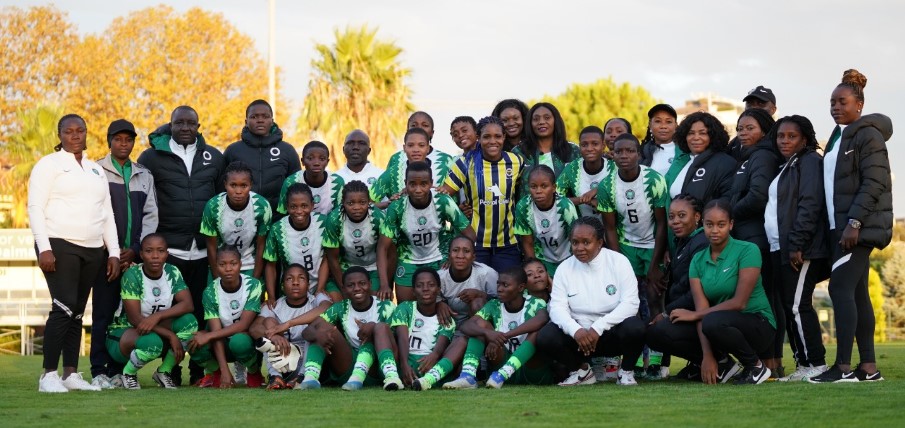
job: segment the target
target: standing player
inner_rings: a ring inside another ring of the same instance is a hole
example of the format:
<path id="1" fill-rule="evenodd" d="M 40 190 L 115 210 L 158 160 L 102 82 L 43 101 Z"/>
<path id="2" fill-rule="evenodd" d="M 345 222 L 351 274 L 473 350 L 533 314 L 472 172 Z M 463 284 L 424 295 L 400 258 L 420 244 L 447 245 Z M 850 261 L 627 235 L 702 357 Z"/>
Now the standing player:
<path id="1" fill-rule="evenodd" d="M 308 273 L 310 292 L 314 294 L 325 293 L 326 282 L 329 277 L 329 268 L 323 256 L 324 252 L 322 241 L 325 234 L 325 217 L 312 211 L 314 206 L 312 193 L 309 187 L 302 183 L 294 183 L 287 190 L 287 207 L 288 215 L 271 226 L 267 237 L 263 258 L 266 262 L 265 271 L 266 304 L 272 308 L 277 298 L 277 264 L 284 268 L 292 264 L 300 264 Z"/>
<path id="2" fill-rule="evenodd" d="M 369 188 L 375 184 L 377 180 L 384 171 L 380 168 L 369 162 L 368 157 L 371 151 L 370 141 L 368 136 L 364 131 L 356 129 L 350 132 L 345 138 L 343 148 L 343 153 L 346 158 L 346 165 L 339 169 L 335 174 L 342 178 L 344 183 L 348 183 L 354 180 L 358 180 L 366 184 Z"/>
<path id="3" fill-rule="evenodd" d="M 334 304 L 307 328 L 303 336 L 310 342 L 305 367 L 304 380 L 301 384 L 302 389 L 316 389 L 320 387 L 319 379 L 325 358 L 327 358 L 332 378 L 343 383 L 342 389 L 351 391 L 361 389 L 376 356 L 373 340 L 375 326 L 379 323 L 389 323 L 395 307 L 391 300 L 379 300 L 371 295 L 372 286 L 369 272 L 364 267 L 352 266 L 342 274 L 343 291 L 347 298 Z"/>
<path id="4" fill-rule="evenodd" d="M 295 345 L 299 351 L 299 358 L 295 365 L 278 370 L 274 362 L 268 359 L 266 364 L 269 376 L 267 390 L 291 389 L 302 370 L 309 343 L 303 338 L 303 333 L 310 324 L 330 306 L 330 299 L 324 294 L 310 294 L 308 283 L 308 273 L 301 265 L 291 264 L 285 269 L 283 277 L 283 295 L 272 307 L 264 306 L 260 314 L 251 325 L 249 333 L 255 341 L 258 350 L 273 355 L 274 351 L 285 359 L 292 351 L 291 345 Z"/>
<path id="5" fill-rule="evenodd" d="M 181 274 L 175 266 L 165 263 L 168 255 L 166 242 L 162 235 L 153 233 L 146 236 L 141 242 L 141 258 L 143 262 L 128 269 L 123 276 L 121 293 L 122 303 L 107 334 L 106 347 L 114 361 L 125 365 L 122 376 L 124 389 L 141 389 L 136 375 L 144 365 L 164 355 L 162 363 L 152 376 L 153 380 L 164 388 L 177 388 L 170 373 L 183 359 L 187 342 L 198 329 L 198 325 L 192 313 L 193 305 L 189 292 Z"/>
<path id="6" fill-rule="evenodd" d="M 438 269 L 445 259 L 440 249 L 446 246 L 453 235 L 460 233 L 474 239 L 474 231 L 469 226 L 469 222 L 452 198 L 445 194 L 433 192 L 431 170 L 427 162 L 412 162 L 408 167 L 406 174 L 406 196 L 392 202 L 386 213 L 386 218 L 381 227 L 381 235 L 378 241 L 377 262 L 378 266 L 386 266 L 389 262 L 391 248 L 395 245 L 398 256 L 398 266 L 395 273 L 396 297 L 399 302 L 413 300 L 412 275 L 416 268 L 427 266 Z M 387 272 L 377 269 L 381 284 L 391 284 Z"/>
<path id="7" fill-rule="evenodd" d="M 540 165 L 531 170 L 528 181 L 530 194 L 524 197 L 517 205 L 513 229 L 515 234 L 521 236 L 522 250 L 526 257 L 535 257 L 542 261 L 546 269 L 551 275 L 555 275 L 556 269 L 560 263 L 571 255 L 568 238 L 572 224 L 578 217 L 576 208 L 569 199 L 562 197 L 556 193 L 555 178 L 553 170 L 545 165 Z"/>
<path id="8" fill-rule="evenodd" d="M 567 165 L 557 180 L 556 185 L 558 193 L 568 198 L 577 208 L 581 216 L 595 216 L 597 203 L 596 198 L 598 184 L 613 165 L 603 157 L 605 148 L 604 141 L 604 132 L 596 126 L 588 126 L 581 131 L 579 147 L 581 158 L 575 159 Z"/>
<path id="9" fill-rule="evenodd" d="M 251 325 L 261 309 L 261 283 L 256 279 L 241 273 L 241 254 L 238 249 L 232 246 L 224 246 L 217 251 L 216 266 L 219 276 L 210 283 L 204 293 L 203 304 L 207 327 L 205 331 L 198 331 L 188 344 L 192 360 L 204 367 L 205 375 L 198 383 L 199 387 L 213 387 L 230 388 L 233 384 L 233 377 L 227 362 L 237 361 L 250 371 L 258 366 L 258 353 L 248 332 Z M 247 386 L 251 388 L 263 386 L 263 377 L 259 371 L 247 373 Z"/>
<path id="10" fill-rule="evenodd" d="M 466 154 L 473 150 L 477 146 L 478 140 L 478 133 L 477 131 L 478 125 L 471 116 L 459 116 L 454 118 L 450 126 L 450 135 L 454 143 Z"/>
<path id="11" fill-rule="evenodd" d="M 240 160 L 227 165 L 223 178 L 226 191 L 208 201 L 202 214 L 201 233 L 207 236 L 207 251 L 209 260 L 216 260 L 216 248 L 225 244 L 234 246 L 241 252 L 241 273 L 261 279 L 263 271 L 263 256 L 266 235 L 272 216 L 269 203 L 265 198 L 251 191 L 252 183 L 252 170 Z M 212 268 L 212 278 L 217 276 Z"/>
<path id="12" fill-rule="evenodd" d="M 279 204 L 277 209 L 280 214 L 287 214 L 286 197 L 287 190 L 292 184 L 301 183 L 308 185 L 312 192 L 314 205 L 314 212 L 324 215 L 328 215 L 334 207 L 340 204 L 340 193 L 344 183 L 343 178 L 326 170 L 330 157 L 328 147 L 321 141 L 311 141 L 303 147 L 301 160 L 305 170 L 290 175 L 284 182 L 280 194 Z"/>
<path id="13" fill-rule="evenodd" d="M 440 187 L 448 172 L 449 165 L 452 161 L 452 157 L 447 154 L 434 149 L 430 145 L 430 134 L 420 127 L 410 127 L 406 132 L 404 139 L 403 151 L 395 154 L 391 157 L 386 170 L 378 179 L 376 184 L 370 187 L 372 201 L 378 204 L 381 209 L 385 209 L 389 202 L 398 199 L 405 190 L 405 174 L 408 167 L 412 162 L 426 161 L 432 171 L 432 187 Z"/>

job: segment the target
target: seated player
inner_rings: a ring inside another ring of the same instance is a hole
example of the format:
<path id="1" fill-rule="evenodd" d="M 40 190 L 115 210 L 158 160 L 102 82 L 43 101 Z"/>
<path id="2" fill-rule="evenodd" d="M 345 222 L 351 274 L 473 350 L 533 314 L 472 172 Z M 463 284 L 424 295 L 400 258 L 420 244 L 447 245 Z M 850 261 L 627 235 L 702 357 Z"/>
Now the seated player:
<path id="1" fill-rule="evenodd" d="M 376 253 L 381 224 L 385 214 L 370 203 L 368 189 L 365 183 L 355 180 L 344 185 L 342 196 L 342 204 L 334 209 L 326 219 L 323 241 L 324 251 L 331 276 L 326 285 L 326 290 L 333 301 L 339 302 L 342 298 L 338 284 L 342 284 L 343 272 L 352 266 L 363 266 L 367 270 L 372 288 L 372 292 L 376 292 L 379 299 L 384 300 L 392 298 L 392 293 L 389 284 L 381 284 L 379 280 L 378 269 L 384 269 L 388 274 L 393 271 L 385 266 L 378 267 Z"/>
<path id="2" fill-rule="evenodd" d="M 384 389 L 389 391 L 402 389 L 406 384 L 414 389 L 427 389 L 450 373 L 454 366 L 454 362 L 442 356 L 449 346 L 455 330 L 455 325 L 442 325 L 437 316 L 438 299 L 440 287 L 439 274 L 431 267 L 420 267 L 413 275 L 413 287 L 416 300 L 401 302 L 395 310 L 389 324 L 381 323 L 376 326 L 374 332 L 375 346 L 384 379 Z M 464 340 L 460 342 L 459 359 L 464 352 Z M 390 329 L 395 329 L 395 342 L 393 334 Z"/>
<path id="3" fill-rule="evenodd" d="M 196 332 L 188 345 L 192 360 L 204 368 L 205 375 L 196 385 L 200 387 L 209 387 L 232 388 L 234 380 L 227 363 L 239 361 L 247 370 L 247 386 L 251 388 L 263 386 L 263 377 L 258 369 L 253 372 L 258 365 L 258 353 L 248 332 L 251 325 L 261 309 L 261 283 L 257 279 L 240 273 L 241 254 L 236 247 L 227 245 L 220 248 L 217 253 L 216 262 L 219 277 L 213 280 L 204 291 L 203 300 L 204 314 L 208 329 Z"/>
<path id="4" fill-rule="evenodd" d="M 363 267 L 353 266 L 344 272 L 342 279 L 344 294 L 347 298 L 334 304 L 311 324 L 303 335 L 309 344 L 304 371 L 304 379 L 300 385 L 302 389 L 316 389 L 320 387 L 319 379 L 325 359 L 332 379 L 343 384 L 341 389 L 349 391 L 361 389 L 376 357 L 373 340 L 375 326 L 379 323 L 388 323 L 396 306 L 389 300 L 379 300 L 371 294 L 372 289 L 370 273 Z"/>
<path id="5" fill-rule="evenodd" d="M 160 386 L 169 389 L 176 388 L 170 371 L 184 359 L 186 343 L 199 328 L 193 315 L 193 305 L 190 294 L 180 272 L 175 266 L 165 263 L 168 256 L 167 243 L 162 235 L 152 232 L 141 241 L 141 257 L 143 263 L 130 267 L 123 275 L 121 292 L 122 302 L 113 322 L 109 328 L 106 340 L 106 347 L 111 357 L 117 362 L 125 365 L 122 376 L 124 389 L 141 389 L 137 377 L 138 370 L 163 354 L 163 362 L 151 377 Z"/>
<path id="6" fill-rule="evenodd" d="M 377 254 L 377 265 L 387 266 L 394 246 L 398 256 L 398 266 L 395 273 L 396 297 L 398 302 L 413 300 L 412 285 L 412 274 L 417 266 L 427 266 L 438 269 L 446 258 L 440 248 L 445 248 L 452 236 L 460 233 L 474 240 L 475 234 L 468 220 L 450 196 L 432 190 L 431 168 L 426 162 L 412 162 L 406 171 L 406 189 L 407 195 L 392 202 L 387 210 L 385 220 L 381 226 L 381 235 L 378 241 Z M 378 270 L 381 284 L 391 284 L 387 272 Z"/>
<path id="7" fill-rule="evenodd" d="M 310 295 L 307 272 L 301 265 L 291 264 L 285 270 L 283 276 L 283 297 L 277 300 L 273 308 L 267 306 L 263 307 L 260 314 L 251 325 L 249 332 L 257 346 L 258 350 L 270 355 L 266 362 L 269 378 L 267 390 L 290 389 L 295 386 L 296 380 L 301 374 L 309 344 L 304 338 L 303 333 L 309 325 L 321 315 L 330 305 L 331 301 L 325 294 Z M 292 350 L 291 344 L 298 347 L 299 357 L 294 364 L 279 370 L 271 359 L 275 360 L 288 357 Z"/>
<path id="8" fill-rule="evenodd" d="M 546 302 L 550 302 L 550 294 L 552 290 L 552 279 L 543 263 L 539 260 L 535 258 L 527 258 L 522 265 L 527 277 L 526 291 L 529 295 L 540 299 Z"/>
<path id="9" fill-rule="evenodd" d="M 528 180 L 529 194 L 521 199 L 515 209 L 514 233 L 519 236 L 524 255 L 529 258 L 535 257 L 541 261 L 549 273 L 554 276 L 558 265 L 572 254 L 568 241 L 572 224 L 578 217 L 576 208 L 569 199 L 561 196 L 556 192 L 556 180 L 553 170 L 545 165 L 538 165 L 531 170 Z"/>
<path id="10" fill-rule="evenodd" d="M 544 368 L 531 370 L 527 368 L 519 371 L 534 355 L 537 332 L 549 321 L 545 302 L 538 298 L 525 294 L 527 276 L 522 268 L 512 268 L 500 274 L 497 283 L 497 299 L 490 300 L 474 317 L 465 322 L 461 329 L 469 337 L 461 373 L 458 379 L 444 385 L 444 389 L 465 389 L 474 388 L 478 385 L 475 377 L 481 355 L 485 355 L 490 365 L 496 369 L 487 381 L 487 387 L 499 388 L 516 373 L 523 375 L 515 379 L 531 384 L 552 383 L 552 373 Z M 532 361 L 536 365 L 543 365 L 538 361 Z"/>
<path id="11" fill-rule="evenodd" d="M 485 305 L 489 296 L 494 296 L 496 292 L 497 272 L 486 265 L 475 261 L 475 244 L 470 238 L 461 235 L 453 238 L 448 248 L 449 260 L 449 267 L 439 271 L 441 287 L 440 296 L 444 304 L 439 307 L 439 315 L 441 322 L 448 323 L 449 318 L 454 318 L 457 325 L 461 325 Z"/>
<path id="12" fill-rule="evenodd" d="M 272 308 L 277 298 L 277 264 L 281 265 L 284 269 L 291 264 L 300 264 L 308 273 L 309 285 L 311 294 L 325 293 L 326 282 L 329 277 L 329 269 L 325 259 L 322 241 L 325 234 L 325 217 L 313 211 L 313 196 L 309 187 L 301 183 L 296 183 L 288 187 L 286 194 L 288 215 L 270 226 L 263 257 L 266 262 L 265 268 L 266 304 Z"/>
<path id="13" fill-rule="evenodd" d="M 313 211 L 319 214 L 326 215 L 330 213 L 334 207 L 340 204 L 340 192 L 344 184 L 344 179 L 339 174 L 332 174 L 326 170 L 330 159 L 328 147 L 321 141 L 311 141 L 303 147 L 301 161 L 304 169 L 291 175 L 284 180 L 280 195 L 277 212 L 284 215 L 288 213 L 288 206 L 287 193 L 290 186 L 297 183 L 305 184 L 312 190 Z"/>

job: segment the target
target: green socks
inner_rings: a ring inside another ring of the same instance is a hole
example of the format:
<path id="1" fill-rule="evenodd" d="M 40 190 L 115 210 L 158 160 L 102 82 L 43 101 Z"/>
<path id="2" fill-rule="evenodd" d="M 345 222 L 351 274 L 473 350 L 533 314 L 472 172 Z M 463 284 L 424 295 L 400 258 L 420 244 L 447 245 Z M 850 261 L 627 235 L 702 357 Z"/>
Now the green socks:
<path id="1" fill-rule="evenodd" d="M 448 358 L 443 358 L 421 378 L 427 382 L 427 386 L 431 387 L 445 377 L 453 368 L 453 364 Z"/>
<path id="2" fill-rule="evenodd" d="M 323 348 L 316 344 L 309 344 L 307 352 L 307 358 L 304 367 L 304 381 L 318 380 L 320 376 L 322 368 L 322 364 L 326 355 Z"/>
<path id="3" fill-rule="evenodd" d="M 374 345 L 371 343 L 367 343 L 362 345 L 358 352 L 356 359 L 353 364 L 353 370 L 348 381 L 364 382 L 368 372 L 374 360 Z"/>
<path id="4" fill-rule="evenodd" d="M 476 372 L 479 365 L 480 358 L 483 354 L 485 349 L 485 344 L 477 338 L 469 338 L 463 360 L 461 373 L 464 375 L 476 376 Z"/>
<path id="5" fill-rule="evenodd" d="M 378 354 L 378 360 L 381 366 L 381 370 L 385 378 L 390 379 L 396 378 L 397 380 L 399 377 L 398 370 L 394 356 L 391 349 L 383 349 Z"/>
<path id="6" fill-rule="evenodd" d="M 534 355 L 535 351 L 535 347 L 531 342 L 527 340 L 521 344 L 504 364 L 499 372 L 507 381 L 518 369 Z"/>

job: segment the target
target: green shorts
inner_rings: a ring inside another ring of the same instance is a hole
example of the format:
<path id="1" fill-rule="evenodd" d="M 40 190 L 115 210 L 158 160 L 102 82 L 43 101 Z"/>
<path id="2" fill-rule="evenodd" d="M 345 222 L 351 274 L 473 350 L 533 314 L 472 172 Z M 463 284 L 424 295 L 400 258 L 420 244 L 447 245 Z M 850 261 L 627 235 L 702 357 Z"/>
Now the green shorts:
<path id="1" fill-rule="evenodd" d="M 648 273 L 653 255 L 653 248 L 639 248 L 626 245 L 620 244 L 620 249 L 623 255 L 627 257 L 633 269 L 635 276 L 640 277 L 646 276 Z"/>
<path id="2" fill-rule="evenodd" d="M 376 270 L 370 271 L 368 273 L 371 283 L 371 291 L 376 292 L 380 287 L 379 277 Z M 326 288 L 326 292 L 342 292 L 339 288 L 331 275 L 330 279 L 327 281 Z"/>
<path id="3" fill-rule="evenodd" d="M 395 273 L 394 280 L 397 286 L 411 287 L 413 282 L 413 276 L 416 270 L 420 267 L 431 267 L 437 270 L 439 270 L 443 263 L 440 261 L 418 264 L 413 264 L 400 260 Z"/>

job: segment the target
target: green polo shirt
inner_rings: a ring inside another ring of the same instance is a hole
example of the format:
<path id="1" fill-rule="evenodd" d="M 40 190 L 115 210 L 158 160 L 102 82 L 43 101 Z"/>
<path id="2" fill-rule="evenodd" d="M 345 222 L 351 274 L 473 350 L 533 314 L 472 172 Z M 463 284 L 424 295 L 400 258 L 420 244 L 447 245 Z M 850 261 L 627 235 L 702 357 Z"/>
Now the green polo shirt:
<path id="1" fill-rule="evenodd" d="M 126 210 L 126 221 L 125 236 L 122 243 L 124 249 L 130 248 L 132 244 L 131 240 L 132 234 L 132 218 L 130 192 L 129 183 L 132 173 L 132 168 L 131 163 L 128 159 L 122 167 L 118 161 L 111 157 L 111 162 L 115 170 L 123 176 L 125 190 Z"/>
<path id="2" fill-rule="evenodd" d="M 755 244 L 744 241 L 734 239 L 730 237 L 728 242 L 716 261 L 712 260 L 710 248 L 700 251 L 693 257 L 689 271 L 689 278 L 698 278 L 701 282 L 704 293 L 711 305 L 716 305 L 733 297 L 736 291 L 740 270 L 746 268 L 762 268 L 762 261 L 759 249 Z M 772 326 L 776 329 L 776 324 L 772 310 L 762 285 L 760 275 L 746 306 L 741 312 L 746 313 L 760 314 L 769 321 Z"/>

